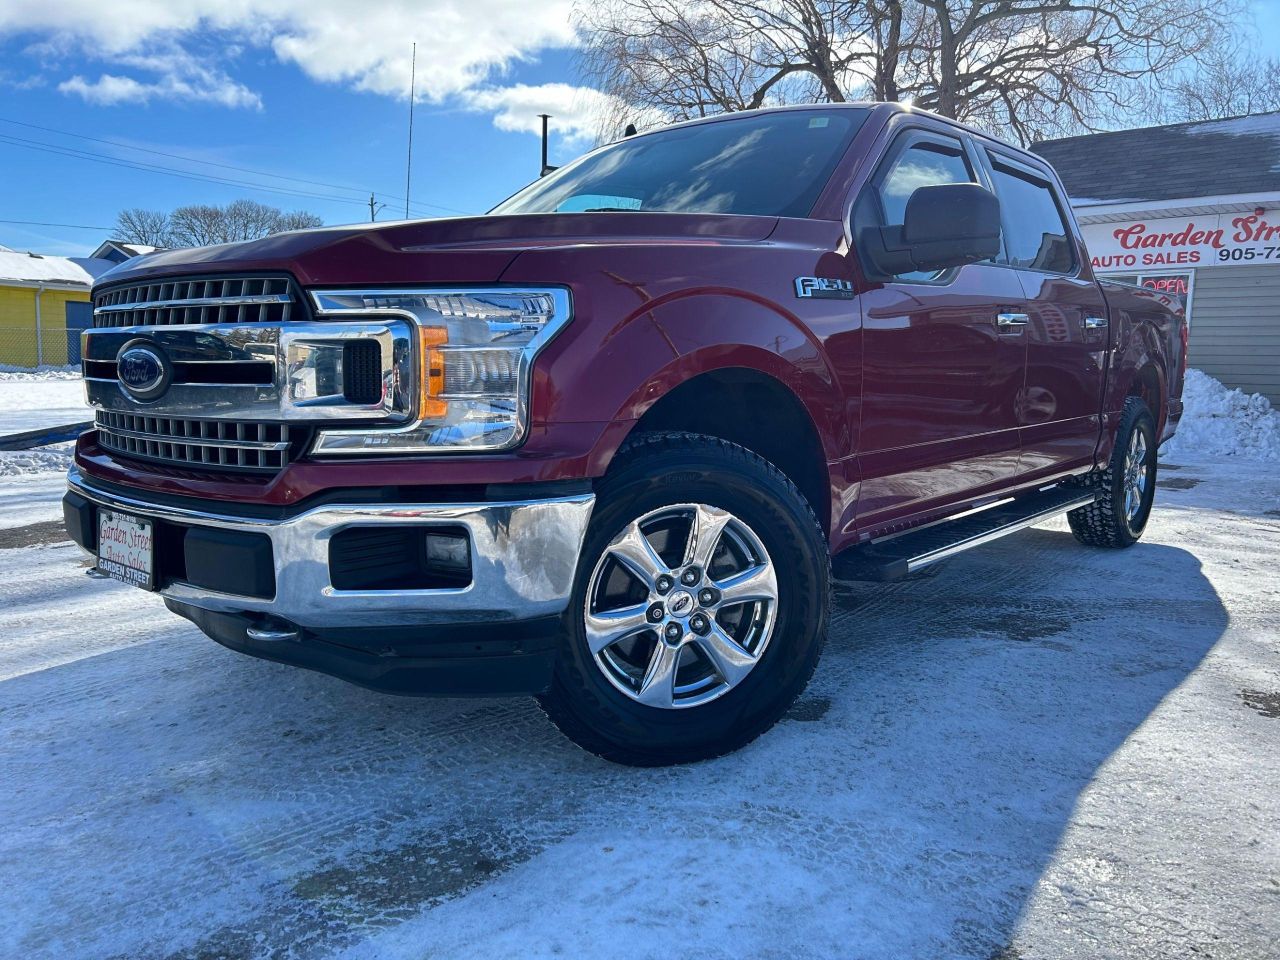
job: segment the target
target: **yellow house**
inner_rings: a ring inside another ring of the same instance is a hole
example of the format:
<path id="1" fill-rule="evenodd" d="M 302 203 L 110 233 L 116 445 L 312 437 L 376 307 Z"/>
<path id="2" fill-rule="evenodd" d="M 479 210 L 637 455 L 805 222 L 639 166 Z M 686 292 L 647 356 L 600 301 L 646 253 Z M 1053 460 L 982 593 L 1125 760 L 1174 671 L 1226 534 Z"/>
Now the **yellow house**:
<path id="1" fill-rule="evenodd" d="M 91 318 L 90 289 L 94 278 L 85 267 L 69 258 L 39 255 L 0 248 L 0 369 L 31 368 L 44 365 L 79 365 L 79 331 L 89 324 Z M 85 265 L 99 273 L 98 262 L 89 260 Z"/>

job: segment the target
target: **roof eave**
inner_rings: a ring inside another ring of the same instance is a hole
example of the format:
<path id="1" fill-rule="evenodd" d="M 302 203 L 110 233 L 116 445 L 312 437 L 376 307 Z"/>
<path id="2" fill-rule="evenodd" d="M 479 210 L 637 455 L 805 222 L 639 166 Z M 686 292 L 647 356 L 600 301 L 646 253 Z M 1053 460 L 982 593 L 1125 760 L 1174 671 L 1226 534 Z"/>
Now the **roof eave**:
<path id="1" fill-rule="evenodd" d="M 1071 204 L 1077 220 L 1082 224 L 1171 217 L 1208 215 L 1237 212 L 1251 212 L 1257 208 L 1270 209 L 1280 208 L 1280 190 L 1256 193 L 1179 198 L 1164 200 L 1072 200 Z"/>
<path id="2" fill-rule="evenodd" d="M 80 292 L 89 293 L 91 285 L 74 281 L 62 280 L 27 280 L 8 278 L 0 278 L 0 287 L 12 287 L 72 292 Z"/>

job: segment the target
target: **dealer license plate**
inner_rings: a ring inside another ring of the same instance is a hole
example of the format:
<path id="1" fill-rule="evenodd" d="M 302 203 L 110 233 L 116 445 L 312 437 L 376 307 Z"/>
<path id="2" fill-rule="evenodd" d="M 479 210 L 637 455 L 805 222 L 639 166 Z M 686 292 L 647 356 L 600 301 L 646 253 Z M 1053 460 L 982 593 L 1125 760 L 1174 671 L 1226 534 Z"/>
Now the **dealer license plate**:
<path id="1" fill-rule="evenodd" d="M 149 590 L 155 590 L 153 524 L 151 520 L 101 508 L 98 512 L 98 570 L 114 579 Z"/>

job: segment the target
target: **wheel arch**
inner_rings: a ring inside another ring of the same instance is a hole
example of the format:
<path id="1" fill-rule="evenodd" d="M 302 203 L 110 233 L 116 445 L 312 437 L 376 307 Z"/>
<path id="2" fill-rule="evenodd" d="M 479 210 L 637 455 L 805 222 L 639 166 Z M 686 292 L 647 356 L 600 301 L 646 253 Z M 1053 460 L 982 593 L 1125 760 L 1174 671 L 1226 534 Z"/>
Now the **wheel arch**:
<path id="1" fill-rule="evenodd" d="M 1137 397 L 1144 402 L 1157 422 L 1157 436 L 1166 403 L 1166 394 L 1165 379 L 1159 366 L 1149 358 L 1133 374 L 1125 397 Z"/>
<path id="2" fill-rule="evenodd" d="M 753 367 L 729 365 L 703 371 L 684 379 L 654 398 L 626 433 L 627 437 L 641 433 L 680 431 L 712 436 L 745 447 L 776 466 L 797 486 L 813 508 L 825 532 L 829 531 L 832 508 L 831 480 L 824 445 L 808 407 L 791 387 L 777 376 Z"/>

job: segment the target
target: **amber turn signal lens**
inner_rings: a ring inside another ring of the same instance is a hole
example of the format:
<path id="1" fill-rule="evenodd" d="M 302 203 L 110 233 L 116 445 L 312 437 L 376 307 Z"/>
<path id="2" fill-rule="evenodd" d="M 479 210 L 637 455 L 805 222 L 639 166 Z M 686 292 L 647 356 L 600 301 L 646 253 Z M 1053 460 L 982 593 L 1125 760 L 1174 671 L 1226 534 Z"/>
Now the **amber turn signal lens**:
<path id="1" fill-rule="evenodd" d="M 440 418 L 446 415 L 448 408 L 448 402 L 440 397 L 444 391 L 445 375 L 445 353 L 438 348 L 448 340 L 447 328 L 435 326 L 425 326 L 420 328 L 421 355 L 423 364 L 419 414 L 421 418 Z"/>

